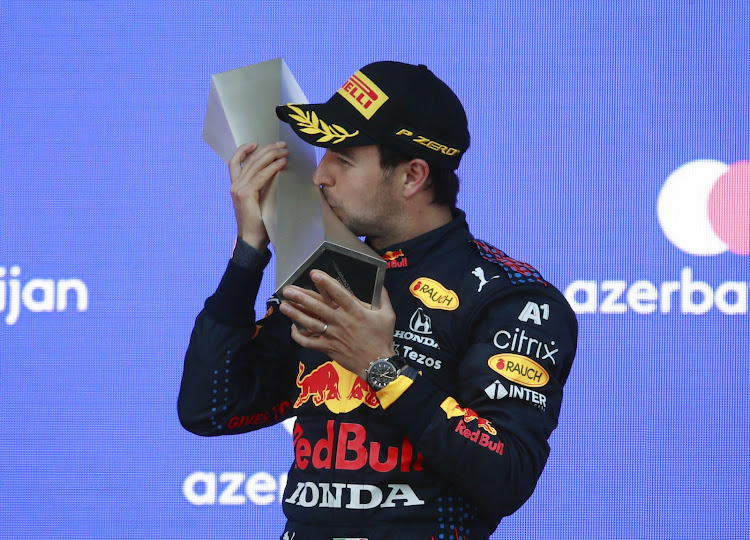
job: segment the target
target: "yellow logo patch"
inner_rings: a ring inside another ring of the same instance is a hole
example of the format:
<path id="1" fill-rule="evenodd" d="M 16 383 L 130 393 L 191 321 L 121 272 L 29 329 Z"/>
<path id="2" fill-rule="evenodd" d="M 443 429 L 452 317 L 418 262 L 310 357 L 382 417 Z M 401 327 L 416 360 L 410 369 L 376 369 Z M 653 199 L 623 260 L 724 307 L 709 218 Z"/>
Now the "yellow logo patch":
<path id="1" fill-rule="evenodd" d="M 361 114 L 369 120 L 374 114 L 389 98 L 376 84 L 360 71 L 358 71 L 348 79 L 337 92 L 342 96 Z"/>
<path id="2" fill-rule="evenodd" d="M 300 108 L 288 103 L 287 107 L 292 110 L 295 114 L 289 114 L 289 118 L 294 120 L 300 128 L 300 132 L 313 135 L 319 134 L 322 136 L 315 141 L 321 143 L 330 142 L 333 144 L 337 144 L 350 137 L 353 137 L 359 134 L 358 130 L 353 133 L 349 133 L 341 126 L 334 124 L 328 124 L 318 117 L 316 113 L 311 111 L 304 112 Z"/>
<path id="3" fill-rule="evenodd" d="M 377 408 L 380 404 L 376 394 L 366 382 L 334 361 L 328 361 L 314 369 L 304 377 L 305 365 L 300 362 L 296 384 L 300 391 L 293 407 L 298 408 L 311 401 L 315 406 L 325 405 L 332 413 L 337 414 L 349 412 L 364 404 L 371 408 Z"/>
<path id="4" fill-rule="evenodd" d="M 417 298 L 425 305 L 431 308 L 452 311 L 458 308 L 459 304 L 459 298 L 454 291 L 446 288 L 438 282 L 432 279 L 424 277 L 417 278 L 410 286 L 409 289 L 412 295 Z"/>
<path id="5" fill-rule="evenodd" d="M 534 361 L 527 357 L 515 354 L 497 354 L 488 359 L 488 364 L 491 369 L 510 381 L 529 387 L 543 387 L 549 382 L 549 375 L 544 368 Z"/>
<path id="6" fill-rule="evenodd" d="M 454 155 L 460 152 L 460 149 L 449 147 L 436 141 L 418 134 L 412 139 L 412 141 L 436 152 L 438 152 L 448 156 Z M 410 138 L 415 135 L 412 131 L 405 129 L 401 129 L 395 134 L 398 136 L 405 136 Z"/>
<path id="7" fill-rule="evenodd" d="M 479 416 L 473 409 L 461 407 L 456 401 L 455 399 L 449 396 L 440 405 L 445 412 L 448 419 L 459 416 L 463 417 L 464 422 L 469 423 L 475 420 L 477 421 L 477 426 L 492 435 L 496 435 L 497 431 L 491 424 L 489 421 Z"/>

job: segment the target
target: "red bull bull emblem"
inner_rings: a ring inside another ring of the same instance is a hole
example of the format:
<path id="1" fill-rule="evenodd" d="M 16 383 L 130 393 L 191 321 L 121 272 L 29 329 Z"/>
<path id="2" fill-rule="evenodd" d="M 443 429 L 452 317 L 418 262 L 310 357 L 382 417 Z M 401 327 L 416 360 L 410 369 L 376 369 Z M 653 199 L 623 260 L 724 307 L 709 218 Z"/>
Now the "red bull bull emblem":
<path id="1" fill-rule="evenodd" d="M 389 251 L 385 252 L 382 258 L 387 261 L 393 261 L 399 258 L 404 256 L 403 250 L 399 249 L 398 251 Z"/>
<path id="2" fill-rule="evenodd" d="M 496 453 L 502 455 L 504 450 L 504 442 L 497 440 L 491 440 L 490 435 L 494 436 L 497 435 L 497 431 L 488 420 L 482 418 L 473 410 L 467 407 L 460 407 L 453 397 L 447 397 L 441 404 L 441 408 L 445 411 L 447 418 L 462 417 L 455 429 L 455 432 L 469 440 Z M 476 421 L 477 430 L 472 430 L 469 424 Z"/>
<path id="3" fill-rule="evenodd" d="M 388 251 L 383 254 L 382 258 L 387 261 L 387 268 L 399 268 L 408 266 L 408 260 L 405 255 L 402 249 L 392 251 Z"/>
<path id="4" fill-rule="evenodd" d="M 496 435 L 497 431 L 488 420 L 481 418 L 473 409 L 460 407 L 453 397 L 447 397 L 440 406 L 446 412 L 447 418 L 462 416 L 465 423 L 469 423 L 476 420 L 477 422 L 477 426 L 491 435 Z"/>
<path id="5" fill-rule="evenodd" d="M 371 408 L 377 408 L 379 404 L 376 394 L 365 381 L 358 376 L 344 368 L 334 361 L 328 361 L 304 376 L 305 366 L 300 362 L 298 375 L 296 383 L 301 392 L 293 405 L 296 409 L 311 400 L 315 406 L 325 405 L 331 412 L 337 414 L 349 412 L 364 404 Z"/>

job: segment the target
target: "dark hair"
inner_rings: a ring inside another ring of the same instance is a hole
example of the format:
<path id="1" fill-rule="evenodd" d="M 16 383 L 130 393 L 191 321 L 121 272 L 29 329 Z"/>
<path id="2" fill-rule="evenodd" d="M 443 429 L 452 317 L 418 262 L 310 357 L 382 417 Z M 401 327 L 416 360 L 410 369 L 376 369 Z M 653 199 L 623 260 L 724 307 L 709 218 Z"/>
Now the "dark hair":
<path id="1" fill-rule="evenodd" d="M 454 170 L 435 166 L 428 162 L 430 169 L 428 181 L 428 187 L 432 189 L 433 195 L 432 203 L 447 206 L 455 210 L 459 184 L 459 179 Z M 380 165 L 387 177 L 398 165 L 405 163 L 413 159 L 401 152 L 382 145 L 377 145 L 380 157 Z"/>

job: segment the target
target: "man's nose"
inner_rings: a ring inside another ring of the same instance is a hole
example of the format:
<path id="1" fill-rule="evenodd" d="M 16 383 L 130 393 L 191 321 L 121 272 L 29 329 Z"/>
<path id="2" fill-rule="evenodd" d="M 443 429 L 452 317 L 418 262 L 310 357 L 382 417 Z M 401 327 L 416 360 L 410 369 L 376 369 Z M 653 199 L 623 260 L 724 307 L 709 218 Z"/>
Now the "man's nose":
<path id="1" fill-rule="evenodd" d="M 332 186 L 334 182 L 332 177 L 328 170 L 328 161 L 331 157 L 329 152 L 326 152 L 314 172 L 313 179 L 314 184 L 319 187 L 326 186 Z"/>

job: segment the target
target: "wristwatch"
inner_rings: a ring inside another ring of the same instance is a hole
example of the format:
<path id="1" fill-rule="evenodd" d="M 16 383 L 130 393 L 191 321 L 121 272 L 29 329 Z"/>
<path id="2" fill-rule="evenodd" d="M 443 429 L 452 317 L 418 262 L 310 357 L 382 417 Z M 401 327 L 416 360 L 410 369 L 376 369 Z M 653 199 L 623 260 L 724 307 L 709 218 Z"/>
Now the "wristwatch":
<path id="1" fill-rule="evenodd" d="M 396 355 L 391 357 L 378 358 L 370 364 L 366 371 L 366 381 L 373 390 L 378 391 L 382 389 L 388 384 L 396 379 L 407 365 L 406 361 L 401 357 Z"/>

